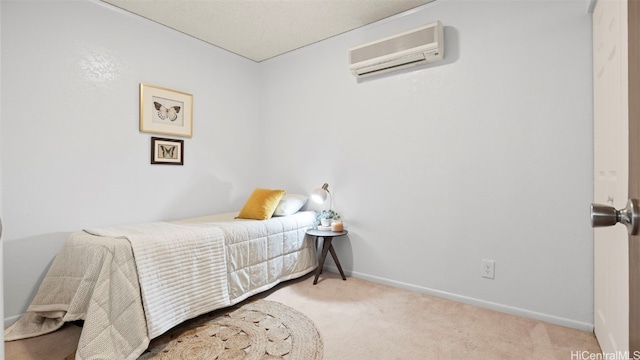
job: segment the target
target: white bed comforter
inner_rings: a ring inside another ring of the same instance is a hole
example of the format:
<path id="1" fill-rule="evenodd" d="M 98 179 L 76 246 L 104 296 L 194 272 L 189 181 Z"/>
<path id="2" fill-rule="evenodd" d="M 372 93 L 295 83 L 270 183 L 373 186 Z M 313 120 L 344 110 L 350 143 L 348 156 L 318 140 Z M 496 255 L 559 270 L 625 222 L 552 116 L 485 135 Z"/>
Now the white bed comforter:
<path id="1" fill-rule="evenodd" d="M 249 220 L 232 220 L 236 212 L 169 223 L 157 223 L 120 228 L 89 230 L 101 237 L 82 232 L 72 234 L 55 259 L 26 314 L 5 331 L 5 340 L 12 340 L 35 336 L 57 330 L 65 321 L 85 320 L 75 359 L 135 359 L 147 348 L 149 340 L 185 320 L 215 309 L 235 304 L 252 295 L 270 288 L 282 281 L 301 276 L 313 270 L 318 265 L 313 241 L 305 236 L 306 229 L 313 223 L 313 212 L 301 212 L 290 216 L 261 221 Z"/>
<path id="2" fill-rule="evenodd" d="M 146 316 L 149 338 L 155 338 L 179 323 L 215 309 L 230 305 L 227 283 L 226 262 L 223 233 L 221 229 L 213 226 L 200 227 L 161 222 L 122 227 L 91 229 L 84 229 L 88 233 L 99 236 L 128 239 L 131 244 L 136 264 L 142 300 Z"/>

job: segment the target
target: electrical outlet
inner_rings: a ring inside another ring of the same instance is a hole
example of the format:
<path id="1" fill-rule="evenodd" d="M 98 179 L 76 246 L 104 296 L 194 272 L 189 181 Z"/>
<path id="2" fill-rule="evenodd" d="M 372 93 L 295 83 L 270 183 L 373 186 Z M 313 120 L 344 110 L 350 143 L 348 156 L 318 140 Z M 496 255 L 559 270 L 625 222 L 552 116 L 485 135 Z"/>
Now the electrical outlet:
<path id="1" fill-rule="evenodd" d="M 481 276 L 485 278 L 494 279 L 495 277 L 495 261 L 491 260 L 487 260 L 483 259 L 481 262 Z"/>

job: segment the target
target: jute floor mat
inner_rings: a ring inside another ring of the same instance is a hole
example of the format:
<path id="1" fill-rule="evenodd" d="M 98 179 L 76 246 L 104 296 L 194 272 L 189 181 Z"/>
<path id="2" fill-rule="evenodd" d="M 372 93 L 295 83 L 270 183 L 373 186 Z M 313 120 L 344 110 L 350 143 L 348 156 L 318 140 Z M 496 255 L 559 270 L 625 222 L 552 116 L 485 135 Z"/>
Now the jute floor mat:
<path id="1" fill-rule="evenodd" d="M 217 311 L 197 317 L 178 326 L 152 341 L 148 349 L 138 360 L 157 359 L 213 359 L 222 360 L 233 359 L 260 360 L 264 359 L 311 360 L 321 360 L 323 356 L 323 342 L 320 334 L 311 320 L 301 313 L 290 307 L 277 302 L 260 299 L 221 311 Z"/>

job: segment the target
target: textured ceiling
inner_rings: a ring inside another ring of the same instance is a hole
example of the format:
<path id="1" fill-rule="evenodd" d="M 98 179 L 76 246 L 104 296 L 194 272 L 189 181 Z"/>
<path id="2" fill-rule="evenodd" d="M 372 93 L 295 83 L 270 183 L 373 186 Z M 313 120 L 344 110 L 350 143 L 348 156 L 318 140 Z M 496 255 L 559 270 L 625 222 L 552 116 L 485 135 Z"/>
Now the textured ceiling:
<path id="1" fill-rule="evenodd" d="M 428 3 L 434 0 L 101 0 L 113 5 L 247 58 L 259 62 L 394 15 Z"/>

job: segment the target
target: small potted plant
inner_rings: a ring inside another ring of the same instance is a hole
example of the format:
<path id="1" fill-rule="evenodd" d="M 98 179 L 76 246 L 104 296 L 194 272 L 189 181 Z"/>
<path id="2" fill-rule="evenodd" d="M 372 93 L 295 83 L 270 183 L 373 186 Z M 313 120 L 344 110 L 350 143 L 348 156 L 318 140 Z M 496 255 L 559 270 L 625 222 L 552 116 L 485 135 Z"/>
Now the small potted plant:
<path id="1" fill-rule="evenodd" d="M 316 220 L 314 224 L 314 228 L 321 224 L 323 226 L 330 226 L 332 221 L 332 220 L 336 220 L 340 219 L 340 215 L 336 212 L 332 210 L 321 210 L 323 211 L 317 213 L 316 216 Z"/>

